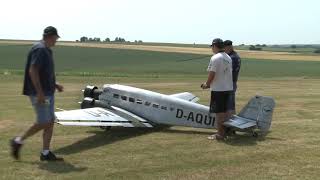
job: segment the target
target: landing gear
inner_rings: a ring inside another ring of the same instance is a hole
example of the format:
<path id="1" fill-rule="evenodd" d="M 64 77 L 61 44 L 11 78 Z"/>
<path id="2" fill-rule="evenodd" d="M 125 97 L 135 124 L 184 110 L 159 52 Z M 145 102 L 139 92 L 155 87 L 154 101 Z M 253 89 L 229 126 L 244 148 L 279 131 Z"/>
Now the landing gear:
<path id="1" fill-rule="evenodd" d="M 257 138 L 259 135 L 257 132 L 253 131 L 252 132 L 252 136 Z"/>
<path id="2" fill-rule="evenodd" d="M 107 131 L 106 132 L 110 130 L 111 128 L 111 126 L 100 126 L 100 129 Z"/>

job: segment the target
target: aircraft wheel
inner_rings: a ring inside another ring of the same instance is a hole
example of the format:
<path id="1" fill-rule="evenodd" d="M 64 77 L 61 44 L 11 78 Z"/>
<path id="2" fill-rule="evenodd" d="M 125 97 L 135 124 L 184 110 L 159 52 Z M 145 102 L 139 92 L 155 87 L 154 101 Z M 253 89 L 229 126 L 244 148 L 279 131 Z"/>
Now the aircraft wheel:
<path id="1" fill-rule="evenodd" d="M 253 131 L 252 134 L 253 137 L 258 137 L 260 135 L 258 133 Z"/>
<path id="2" fill-rule="evenodd" d="M 106 131 L 106 132 L 110 130 L 111 128 L 111 126 L 100 126 L 101 129 Z"/>

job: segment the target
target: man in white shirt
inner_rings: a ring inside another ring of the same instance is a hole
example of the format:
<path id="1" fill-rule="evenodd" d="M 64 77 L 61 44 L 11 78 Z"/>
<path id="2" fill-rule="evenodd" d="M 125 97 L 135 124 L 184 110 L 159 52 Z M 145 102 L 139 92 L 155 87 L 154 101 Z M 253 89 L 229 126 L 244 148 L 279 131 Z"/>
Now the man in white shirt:
<path id="1" fill-rule="evenodd" d="M 228 107 L 229 103 L 228 102 L 231 97 L 231 94 L 233 90 L 232 67 L 232 60 L 229 55 L 224 52 L 224 41 L 218 38 L 213 40 L 211 47 L 214 54 L 211 59 L 207 71 L 209 72 L 207 81 L 200 86 L 204 89 L 210 88 L 211 92 L 210 113 L 215 113 L 216 117 L 218 133 L 214 136 L 210 136 L 209 139 L 224 140 L 225 136 L 225 128 L 223 125 L 224 121 L 229 118 L 227 112 L 230 108 Z"/>

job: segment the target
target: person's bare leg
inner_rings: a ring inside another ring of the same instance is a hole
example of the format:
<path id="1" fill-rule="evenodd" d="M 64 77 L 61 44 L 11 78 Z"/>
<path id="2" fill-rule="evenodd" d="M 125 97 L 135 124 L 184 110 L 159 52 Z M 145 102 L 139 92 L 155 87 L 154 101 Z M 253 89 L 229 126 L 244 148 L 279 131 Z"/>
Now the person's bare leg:
<path id="1" fill-rule="evenodd" d="M 218 113 L 216 114 L 217 120 L 217 126 L 218 132 L 217 134 L 222 137 L 226 136 L 225 135 L 225 130 L 223 124 L 225 120 L 226 116 L 226 113 Z"/>
<path id="2" fill-rule="evenodd" d="M 36 123 L 30 127 L 21 137 L 21 141 L 23 141 L 29 137 L 35 134 L 41 130 L 47 127 L 47 124 L 40 124 Z"/>
<path id="3" fill-rule="evenodd" d="M 43 134 L 43 150 L 49 150 L 52 137 L 53 133 L 53 131 L 54 123 L 52 122 L 53 123 L 49 123 L 47 127 L 44 129 Z"/>
<path id="4" fill-rule="evenodd" d="M 225 121 L 227 121 L 234 115 L 234 111 L 232 109 L 231 111 L 227 111 L 225 118 Z"/>

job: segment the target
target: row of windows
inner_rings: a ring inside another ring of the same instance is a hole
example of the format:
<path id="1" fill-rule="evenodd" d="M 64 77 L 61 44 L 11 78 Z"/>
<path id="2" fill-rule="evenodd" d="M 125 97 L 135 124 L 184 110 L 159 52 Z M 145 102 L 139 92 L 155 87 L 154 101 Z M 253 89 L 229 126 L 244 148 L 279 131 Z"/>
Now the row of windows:
<path id="1" fill-rule="evenodd" d="M 121 96 L 118 94 L 113 94 L 113 97 L 117 99 L 121 98 L 121 99 L 125 101 L 130 100 L 128 101 L 134 103 L 136 102 L 138 104 L 143 104 L 143 102 L 142 100 L 138 99 L 135 100 L 135 98 L 125 96 Z M 144 104 L 146 106 L 150 106 L 152 103 L 152 107 L 156 108 L 160 108 L 159 107 L 163 110 L 167 110 L 167 107 L 165 106 L 160 106 L 159 104 L 153 103 L 146 101 Z"/>

